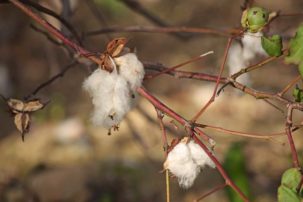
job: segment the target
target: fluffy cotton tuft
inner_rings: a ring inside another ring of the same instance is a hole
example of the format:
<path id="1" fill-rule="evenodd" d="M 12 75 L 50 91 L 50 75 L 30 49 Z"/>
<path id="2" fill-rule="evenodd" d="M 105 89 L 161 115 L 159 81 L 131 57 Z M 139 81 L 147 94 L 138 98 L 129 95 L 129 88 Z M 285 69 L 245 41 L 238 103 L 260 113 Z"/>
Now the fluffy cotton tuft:
<path id="1" fill-rule="evenodd" d="M 212 168 L 215 168 L 215 164 L 213 162 L 202 148 L 197 144 L 193 141 L 191 141 L 187 144 L 191 154 L 193 161 L 202 169 L 206 166 L 208 166 Z"/>
<path id="2" fill-rule="evenodd" d="M 141 86 L 144 75 L 144 71 L 143 64 L 138 60 L 137 56 L 133 53 L 128 53 L 124 55 L 113 59 L 110 58 L 114 66 L 113 72 L 108 72 L 99 68 L 92 73 L 83 83 L 83 88 L 91 95 L 94 108 L 91 119 L 93 123 L 98 126 L 102 126 L 109 129 L 117 126 L 121 122 L 125 115 L 136 103 L 135 94 L 136 89 Z"/>
<path id="3" fill-rule="evenodd" d="M 204 151 L 202 148 L 193 141 L 191 139 L 188 143 L 188 138 L 183 138 L 169 153 L 165 162 L 164 163 L 164 168 L 169 170 L 171 173 L 177 177 L 179 185 L 183 188 L 188 188 L 192 186 L 195 180 L 201 169 L 205 167 L 206 165 L 215 168 L 214 164 Z"/>
<path id="4" fill-rule="evenodd" d="M 144 78 L 144 69 L 143 65 L 138 59 L 135 53 L 128 53 L 119 57 L 114 58 L 114 60 L 116 64 L 120 75 L 127 81 L 130 86 L 130 89 L 134 92 L 135 92 L 137 88 L 141 86 L 143 78 Z"/>
<path id="5" fill-rule="evenodd" d="M 263 33 L 262 32 L 258 32 L 256 33 L 245 33 L 242 39 L 241 39 L 243 46 L 243 58 L 248 62 L 253 59 L 257 56 L 259 55 L 262 56 L 266 56 L 267 54 L 262 47 L 261 42 L 261 38 L 263 35 Z"/>
<path id="6" fill-rule="evenodd" d="M 233 74 L 248 66 L 252 60 L 258 56 L 267 56 L 266 52 L 263 49 L 261 43 L 261 37 L 263 36 L 262 32 L 253 33 L 249 33 L 245 32 L 241 40 L 242 43 L 242 47 L 239 43 L 234 43 L 230 48 L 227 63 L 229 67 L 229 74 Z M 250 78 L 248 74 L 247 73 L 238 77 L 237 81 L 245 85 L 250 85 Z"/>
<path id="7" fill-rule="evenodd" d="M 94 108 L 91 119 L 93 123 L 98 126 L 102 126 L 106 128 L 110 128 L 118 125 L 122 120 L 126 113 L 130 110 L 131 102 L 130 94 L 128 86 L 126 80 L 115 72 L 110 73 L 99 68 L 93 72 L 91 76 L 90 76 L 84 81 L 83 88 L 91 95 Z"/>

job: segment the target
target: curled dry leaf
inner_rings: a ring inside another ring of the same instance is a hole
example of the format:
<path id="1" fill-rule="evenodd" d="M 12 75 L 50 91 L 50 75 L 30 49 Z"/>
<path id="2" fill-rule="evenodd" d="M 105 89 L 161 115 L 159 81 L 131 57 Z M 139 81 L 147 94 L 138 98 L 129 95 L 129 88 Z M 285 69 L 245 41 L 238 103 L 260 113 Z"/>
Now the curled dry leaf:
<path id="1" fill-rule="evenodd" d="M 125 38 L 116 38 L 112 40 L 107 44 L 107 48 L 106 51 L 103 52 L 100 57 L 101 63 L 100 65 L 101 69 L 104 69 L 110 72 L 112 72 L 115 67 L 115 62 L 114 64 L 113 58 L 118 56 L 122 51 L 124 47 L 127 42 L 127 39 Z"/>
<path id="2" fill-rule="evenodd" d="M 41 102 L 41 101 L 37 99 L 26 102 L 20 101 L 22 100 L 14 99 L 11 98 L 7 100 L 7 104 L 11 110 L 15 113 L 20 112 L 33 112 L 43 108 L 45 105 L 45 104 Z"/>
<path id="3" fill-rule="evenodd" d="M 14 115 L 14 122 L 16 127 L 20 132 L 22 136 L 22 140 L 24 141 L 24 135 L 29 131 L 30 125 L 30 113 L 37 111 L 43 108 L 46 104 L 47 103 L 43 103 L 38 99 L 27 101 L 17 100 L 19 99 L 8 98 L 10 99 L 6 99 L 7 104 L 9 108 Z"/>
<path id="4" fill-rule="evenodd" d="M 27 113 L 17 113 L 14 118 L 14 122 L 16 126 L 16 127 L 20 132 L 22 136 L 22 141 L 24 141 L 24 137 L 25 133 L 27 133 L 29 131 L 30 125 L 30 115 Z"/>

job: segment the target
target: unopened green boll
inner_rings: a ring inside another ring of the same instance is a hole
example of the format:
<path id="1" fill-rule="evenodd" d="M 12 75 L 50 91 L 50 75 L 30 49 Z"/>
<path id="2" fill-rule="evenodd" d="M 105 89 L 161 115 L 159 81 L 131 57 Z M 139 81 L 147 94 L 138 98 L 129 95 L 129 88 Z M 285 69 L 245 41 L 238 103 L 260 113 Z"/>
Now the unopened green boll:
<path id="1" fill-rule="evenodd" d="M 250 32 L 254 33 L 258 32 L 268 23 L 269 19 L 269 13 L 266 9 L 259 7 L 253 7 L 244 11 L 242 15 L 241 21 L 242 27 L 246 29 Z"/>

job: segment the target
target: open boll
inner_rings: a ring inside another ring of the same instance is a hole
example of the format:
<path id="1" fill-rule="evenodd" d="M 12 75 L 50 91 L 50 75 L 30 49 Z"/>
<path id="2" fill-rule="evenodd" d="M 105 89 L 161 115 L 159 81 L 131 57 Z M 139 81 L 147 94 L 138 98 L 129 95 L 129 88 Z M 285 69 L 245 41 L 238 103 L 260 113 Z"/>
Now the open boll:
<path id="1" fill-rule="evenodd" d="M 109 72 L 100 68 L 96 69 L 83 83 L 83 87 L 89 94 L 92 99 L 92 102 L 94 106 L 94 109 L 91 116 L 91 120 L 94 125 L 101 126 L 109 129 L 113 128 L 117 128 L 119 124 L 123 119 L 127 112 L 135 105 L 134 102 L 136 101 L 133 97 L 134 92 L 137 88 L 141 86 L 144 75 L 144 71 L 143 64 L 138 60 L 137 56 L 133 53 L 129 53 L 122 56 L 118 57 L 114 59 L 110 58 L 113 64 L 114 68 L 112 72 Z"/>
<path id="2" fill-rule="evenodd" d="M 138 59 L 135 53 L 128 53 L 124 55 L 119 57 L 114 58 L 114 60 L 117 66 L 120 75 L 127 81 L 129 86 L 131 90 L 135 92 L 137 88 L 141 86 L 144 76 L 144 69 L 143 65 Z"/>
<path id="3" fill-rule="evenodd" d="M 267 56 L 267 54 L 264 50 L 261 43 L 261 38 L 264 34 L 261 32 L 253 33 L 249 32 L 245 32 L 242 38 L 241 39 L 241 43 L 234 43 L 230 48 L 227 63 L 229 70 L 230 75 L 231 75 L 239 71 L 244 68 L 249 66 L 251 61 L 252 61 L 259 56 L 263 57 Z M 249 75 L 246 73 L 238 77 L 237 81 L 245 85 L 250 85 L 251 81 Z"/>
<path id="4" fill-rule="evenodd" d="M 187 137 L 185 137 L 169 152 L 166 160 L 164 163 L 164 169 L 168 169 L 173 175 L 177 177 L 180 187 L 185 188 L 185 189 L 190 188 L 193 184 L 200 171 L 207 166 L 215 168 L 215 165 L 202 148 L 192 140 Z"/>

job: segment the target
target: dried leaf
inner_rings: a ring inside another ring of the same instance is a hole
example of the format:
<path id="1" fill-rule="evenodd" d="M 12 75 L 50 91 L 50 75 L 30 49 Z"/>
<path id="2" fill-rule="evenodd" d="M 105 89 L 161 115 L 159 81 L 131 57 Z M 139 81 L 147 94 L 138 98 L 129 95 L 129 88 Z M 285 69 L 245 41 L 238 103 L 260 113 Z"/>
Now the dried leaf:
<path id="1" fill-rule="evenodd" d="M 16 127 L 20 132 L 22 136 L 22 140 L 24 141 L 24 134 L 28 132 L 29 131 L 30 123 L 30 115 L 27 113 L 17 113 L 14 118 L 14 122 Z"/>
<path id="2" fill-rule="evenodd" d="M 113 71 L 114 67 L 115 69 L 115 64 L 113 60 L 109 54 L 102 54 L 101 57 L 101 62 L 102 60 L 101 67 L 103 69 L 111 71 L 109 72 Z"/>
<path id="3" fill-rule="evenodd" d="M 11 98 L 7 100 L 8 107 L 9 106 L 12 110 L 13 111 L 23 111 L 24 107 L 24 105 L 25 105 L 23 101 L 17 99 L 13 99 Z"/>
<path id="4" fill-rule="evenodd" d="M 108 43 L 106 52 L 112 57 L 115 57 L 119 55 L 123 49 L 126 43 L 127 43 L 127 39 L 125 38 L 116 38 L 114 39 Z"/>
<path id="5" fill-rule="evenodd" d="M 41 101 L 37 99 L 26 102 L 20 101 L 22 100 L 15 99 L 9 98 L 11 99 L 8 99 L 7 103 L 9 107 L 14 114 L 21 112 L 33 112 L 43 108 L 45 105 L 45 104 L 41 102 Z"/>
<path id="6" fill-rule="evenodd" d="M 33 112 L 41 109 L 45 106 L 42 102 L 41 104 L 41 101 L 37 99 L 35 100 L 30 101 L 25 104 L 24 109 L 23 111 L 26 112 Z"/>

